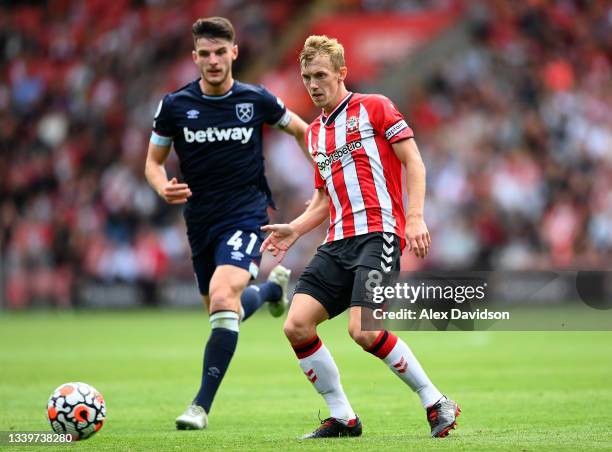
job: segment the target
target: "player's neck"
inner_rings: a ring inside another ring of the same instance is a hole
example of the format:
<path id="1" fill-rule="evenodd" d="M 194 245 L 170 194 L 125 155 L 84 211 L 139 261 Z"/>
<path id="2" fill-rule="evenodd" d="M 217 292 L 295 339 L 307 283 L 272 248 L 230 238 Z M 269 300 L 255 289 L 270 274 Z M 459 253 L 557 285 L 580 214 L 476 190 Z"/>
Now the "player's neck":
<path id="1" fill-rule="evenodd" d="M 234 83 L 234 79 L 230 74 L 227 78 L 221 85 L 211 85 L 206 82 L 203 77 L 200 78 L 199 85 L 201 90 L 203 94 L 210 96 L 220 96 L 226 94 L 232 87 Z"/>
<path id="2" fill-rule="evenodd" d="M 323 107 L 323 109 L 325 116 L 329 116 L 336 108 L 346 97 L 349 93 L 343 83 L 333 101 L 328 104 L 328 106 Z"/>

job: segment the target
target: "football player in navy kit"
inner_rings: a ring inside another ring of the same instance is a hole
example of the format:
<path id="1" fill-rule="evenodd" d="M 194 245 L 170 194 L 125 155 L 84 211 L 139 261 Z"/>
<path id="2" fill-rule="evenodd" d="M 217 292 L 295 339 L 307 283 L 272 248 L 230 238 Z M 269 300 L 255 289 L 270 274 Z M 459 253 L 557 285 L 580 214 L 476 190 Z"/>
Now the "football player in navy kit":
<path id="1" fill-rule="evenodd" d="M 262 125 L 267 124 L 293 135 L 310 162 L 304 139 L 306 124 L 296 115 L 286 109 L 282 101 L 262 87 L 239 82 L 232 77 L 232 62 L 239 56 L 232 25 L 225 17 L 200 18 L 192 26 L 194 45 L 192 57 L 202 76 L 162 99 L 156 113 L 145 166 L 145 174 L 149 184 L 169 204 L 185 204 L 184 213 L 197 283 L 208 311 L 212 330 L 205 348 L 201 385 L 196 397 L 184 413 L 176 419 L 177 429 L 202 429 L 206 427 L 212 402 L 236 348 L 240 323 L 267 301 L 272 315 L 281 316 L 286 309 L 289 271 L 281 266 L 274 267 L 266 283 L 248 286 L 250 280 L 257 276 L 262 238 L 261 226 L 268 223 L 267 208 L 274 205 L 264 173 L 262 146 Z M 168 178 L 164 165 L 173 144 L 178 157 L 184 182 Z"/>

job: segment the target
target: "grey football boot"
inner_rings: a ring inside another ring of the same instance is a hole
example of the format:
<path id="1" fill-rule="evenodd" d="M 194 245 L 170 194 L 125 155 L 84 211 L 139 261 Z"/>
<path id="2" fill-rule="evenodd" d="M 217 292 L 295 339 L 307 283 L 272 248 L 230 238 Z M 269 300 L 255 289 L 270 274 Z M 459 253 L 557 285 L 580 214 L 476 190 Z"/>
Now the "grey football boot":
<path id="1" fill-rule="evenodd" d="M 427 409 L 427 417 L 431 430 L 431 437 L 445 438 L 453 428 L 457 425 L 456 420 L 461 411 L 457 403 L 445 396 Z"/>
<path id="2" fill-rule="evenodd" d="M 269 311 L 273 317 L 279 317 L 283 315 L 287 309 L 289 304 L 288 297 L 288 285 L 291 272 L 292 271 L 280 265 L 276 265 L 272 270 L 268 278 L 268 281 L 279 285 L 282 291 L 280 299 L 274 302 L 268 301 L 268 305 Z"/>

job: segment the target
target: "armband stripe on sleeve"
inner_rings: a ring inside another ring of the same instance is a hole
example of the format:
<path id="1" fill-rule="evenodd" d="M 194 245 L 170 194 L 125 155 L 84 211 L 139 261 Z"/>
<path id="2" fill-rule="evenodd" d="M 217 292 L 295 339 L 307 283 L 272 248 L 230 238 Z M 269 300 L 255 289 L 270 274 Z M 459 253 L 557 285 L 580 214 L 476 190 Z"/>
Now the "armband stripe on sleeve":
<path id="1" fill-rule="evenodd" d="M 292 116 L 290 111 L 286 110 L 279 120 L 274 124 L 273 123 L 273 127 L 284 128 L 285 128 L 289 125 Z"/>
<path id="2" fill-rule="evenodd" d="M 169 146 L 172 142 L 172 137 L 168 137 L 160 135 L 154 132 L 152 132 L 150 140 L 150 142 L 156 145 L 161 146 Z"/>
<path id="3" fill-rule="evenodd" d="M 400 120 L 385 131 L 385 136 L 387 140 L 390 140 L 391 138 L 399 133 L 405 129 L 409 127 L 408 126 L 405 120 Z"/>

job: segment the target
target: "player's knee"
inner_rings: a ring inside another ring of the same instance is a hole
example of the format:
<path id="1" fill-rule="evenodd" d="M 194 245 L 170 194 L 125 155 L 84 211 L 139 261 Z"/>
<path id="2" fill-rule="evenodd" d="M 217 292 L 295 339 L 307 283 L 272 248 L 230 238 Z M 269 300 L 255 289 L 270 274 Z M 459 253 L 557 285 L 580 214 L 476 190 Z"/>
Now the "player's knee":
<path id="1" fill-rule="evenodd" d="M 239 303 L 239 299 L 240 293 L 229 285 L 222 285 L 224 286 L 219 286 L 211 290 L 210 297 L 210 311 L 213 312 L 223 310 L 237 310 Z"/>
<path id="2" fill-rule="evenodd" d="M 316 335 L 316 327 L 298 319 L 291 318 L 287 318 L 284 325 L 284 333 L 292 345 L 293 344 L 297 344 L 305 342 L 310 339 Z"/>
<path id="3" fill-rule="evenodd" d="M 349 333 L 352 339 L 359 345 L 363 348 L 367 349 L 371 348 L 377 338 L 378 332 L 374 331 L 362 331 L 360 325 L 355 325 L 351 324 L 349 327 Z"/>

